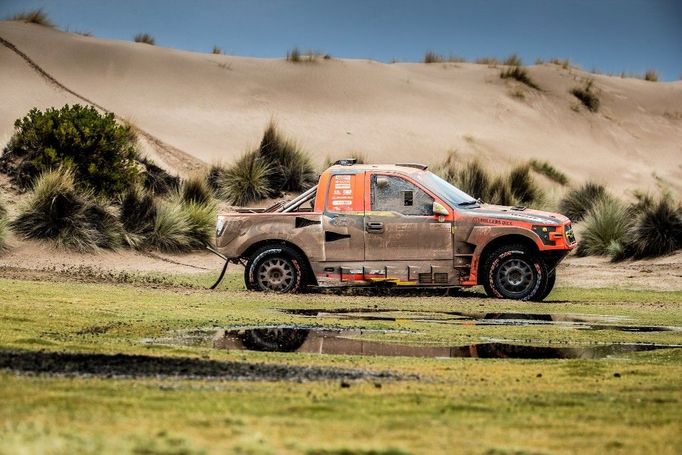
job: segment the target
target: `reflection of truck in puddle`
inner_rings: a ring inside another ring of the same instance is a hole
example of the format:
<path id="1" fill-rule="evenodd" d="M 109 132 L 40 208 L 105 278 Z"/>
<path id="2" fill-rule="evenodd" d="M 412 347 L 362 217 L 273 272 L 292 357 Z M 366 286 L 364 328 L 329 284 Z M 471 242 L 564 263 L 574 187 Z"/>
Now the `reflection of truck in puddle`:
<path id="1" fill-rule="evenodd" d="M 478 201 L 419 165 L 357 165 L 351 160 L 341 160 L 321 174 L 318 185 L 291 201 L 263 209 L 241 209 L 218 216 L 216 239 L 218 250 L 233 262 L 245 264 L 245 281 L 248 289 L 261 291 L 296 292 L 307 286 L 329 287 L 382 285 L 425 287 L 464 287 L 483 285 L 489 297 L 542 301 L 554 287 L 556 266 L 576 244 L 570 221 L 562 215 L 516 207 L 494 206 Z"/>

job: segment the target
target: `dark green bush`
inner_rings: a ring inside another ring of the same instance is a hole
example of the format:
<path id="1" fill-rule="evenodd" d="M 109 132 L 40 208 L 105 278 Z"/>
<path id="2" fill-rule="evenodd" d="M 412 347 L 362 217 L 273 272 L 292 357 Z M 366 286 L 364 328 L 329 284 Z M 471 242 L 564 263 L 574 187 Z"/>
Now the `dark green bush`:
<path id="1" fill-rule="evenodd" d="M 119 216 L 125 232 L 125 241 L 130 247 L 137 248 L 143 248 L 154 230 L 154 225 L 157 213 L 157 204 L 152 194 L 137 188 L 133 188 L 125 194 L 121 200 L 121 204 Z"/>
<path id="2" fill-rule="evenodd" d="M 672 253 L 682 248 L 682 206 L 674 201 L 669 195 L 664 195 L 658 201 L 651 198 L 644 200 L 640 199 L 639 203 L 631 207 L 630 212 L 635 214 L 635 218 L 627 232 L 621 254 L 617 255 L 615 259 L 630 257 L 637 259 L 659 256 Z"/>
<path id="3" fill-rule="evenodd" d="M 578 256 L 599 255 L 604 256 L 617 254 L 621 250 L 625 240 L 626 234 L 630 226 L 630 218 L 627 210 L 619 201 L 608 198 L 601 198 L 590 207 L 584 220 L 585 228 L 581 235 L 577 250 Z"/>
<path id="4" fill-rule="evenodd" d="M 117 125 L 113 114 L 99 114 L 93 107 L 71 106 L 67 105 L 60 109 L 49 108 L 44 112 L 34 108 L 23 118 L 16 121 L 14 134 L 0 157 L 0 169 L 10 174 L 18 185 L 24 188 L 30 187 L 34 179 L 43 172 L 61 167 L 73 169 L 77 182 L 94 190 L 98 195 L 111 196 L 121 193 L 132 186 L 138 178 L 136 139 L 133 127 Z"/>
<path id="5" fill-rule="evenodd" d="M 142 175 L 142 183 L 144 188 L 155 195 L 164 195 L 177 190 L 180 185 L 180 178 L 170 174 L 147 158 L 145 157 L 139 161 L 143 168 Z"/>
<path id="6" fill-rule="evenodd" d="M 69 170 L 59 169 L 58 170 L 44 173 L 37 179 L 30 195 L 21 210 L 19 215 L 11 224 L 12 229 L 18 234 L 28 239 L 52 240 L 58 247 L 81 252 L 92 252 L 100 248 L 112 249 L 121 246 L 123 239 L 123 227 L 109 209 L 99 204 L 89 193 L 80 191 L 76 187 L 73 172 Z"/>
<path id="7" fill-rule="evenodd" d="M 257 150 L 245 154 L 223 173 L 218 176 L 217 181 L 219 189 L 218 196 L 234 205 L 243 206 L 267 198 L 272 192 L 270 177 L 273 171 L 273 166 L 268 162 L 260 158 Z"/>
<path id="8" fill-rule="evenodd" d="M 213 199 L 213 192 L 206 179 L 204 176 L 194 175 L 183 181 L 180 190 L 180 195 L 182 202 L 188 203 L 209 204 Z"/>
<path id="9" fill-rule="evenodd" d="M 559 203 L 559 211 L 574 222 L 577 222 L 583 219 L 585 215 L 596 202 L 609 197 L 604 186 L 591 182 L 587 182 L 580 188 L 571 190 Z"/>

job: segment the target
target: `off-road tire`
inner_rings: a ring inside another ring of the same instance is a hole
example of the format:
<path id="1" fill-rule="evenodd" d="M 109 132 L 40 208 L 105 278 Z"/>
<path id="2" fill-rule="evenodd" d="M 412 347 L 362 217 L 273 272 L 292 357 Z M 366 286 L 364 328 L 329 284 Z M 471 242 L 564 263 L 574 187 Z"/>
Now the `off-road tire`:
<path id="1" fill-rule="evenodd" d="M 293 352 L 299 349 L 305 341 L 309 333 L 309 329 L 281 328 L 265 328 L 248 330 L 238 336 L 244 346 L 250 350 L 277 352 Z"/>
<path id="2" fill-rule="evenodd" d="M 535 254 L 527 246 L 514 244 L 501 247 L 492 252 L 485 260 L 482 280 L 487 295 L 491 297 L 520 300 L 533 300 L 544 292 L 548 282 L 548 271 L 545 263 L 539 255 Z"/>
<path id="3" fill-rule="evenodd" d="M 270 244 L 259 248 L 249 257 L 245 269 L 245 284 L 247 289 L 254 291 L 260 291 L 284 293 L 295 293 L 301 291 L 305 285 L 305 277 L 308 276 L 307 261 L 294 249 L 285 245 Z"/>
<path id="4" fill-rule="evenodd" d="M 543 291 L 533 298 L 532 300 L 538 302 L 543 301 L 552 291 L 556 281 L 556 270 L 551 270 L 548 274 L 547 282 Z"/>

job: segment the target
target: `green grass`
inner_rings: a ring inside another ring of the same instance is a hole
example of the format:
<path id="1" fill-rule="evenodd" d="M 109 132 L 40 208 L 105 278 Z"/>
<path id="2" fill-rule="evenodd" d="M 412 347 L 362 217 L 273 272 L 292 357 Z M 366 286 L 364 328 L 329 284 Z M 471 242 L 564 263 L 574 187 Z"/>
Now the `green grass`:
<path id="1" fill-rule="evenodd" d="M 365 321 L 304 317 L 277 312 L 276 308 L 359 307 L 381 306 L 404 309 L 499 312 L 503 311 L 569 313 L 626 316 L 628 323 L 682 325 L 682 292 L 660 292 L 558 288 L 545 303 L 537 304 L 466 297 L 380 297 L 309 294 L 286 296 L 243 292 L 239 275 L 229 274 L 227 282 L 214 292 L 189 287 L 152 289 L 149 283 L 117 284 L 27 281 L 0 279 L 0 347 L 7 349 L 139 354 L 298 365 L 330 366 L 420 374 L 423 380 L 389 381 L 357 381 L 342 389 L 337 381 L 288 383 L 158 379 L 118 379 L 19 375 L 6 371 L 0 372 L 0 452 L 197 453 L 449 453 L 455 447 L 462 453 L 601 453 L 613 449 L 629 453 L 674 453 L 680 445 L 682 355 L 669 350 L 598 360 L 496 360 L 369 357 L 215 350 L 207 346 L 170 346 L 145 344 L 142 339 L 168 336 L 180 330 L 255 324 L 297 324 L 401 330 L 371 335 L 387 341 L 462 344 L 494 338 L 523 339 L 557 343 L 613 341 L 653 341 L 682 344 L 682 333 L 630 333 L 605 330 L 579 331 L 544 326 L 510 327 L 434 324 L 415 321 Z M 167 276 L 168 285 L 186 285 L 191 277 Z M 194 284 L 210 281 L 207 273 L 199 275 Z"/>

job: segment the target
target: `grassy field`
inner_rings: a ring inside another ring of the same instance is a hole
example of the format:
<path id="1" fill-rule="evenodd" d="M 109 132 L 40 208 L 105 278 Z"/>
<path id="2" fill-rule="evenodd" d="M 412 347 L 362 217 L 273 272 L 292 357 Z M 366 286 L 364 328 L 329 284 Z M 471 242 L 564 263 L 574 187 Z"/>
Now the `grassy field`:
<path id="1" fill-rule="evenodd" d="M 444 311 L 485 313 L 514 312 L 612 317 L 612 324 L 682 326 L 682 292 L 558 289 L 542 304 L 490 300 L 472 292 L 450 297 L 412 295 L 391 297 L 326 294 L 286 296 L 251 293 L 241 290 L 240 276 L 231 275 L 218 291 L 201 290 L 210 277 L 125 276 L 96 277 L 109 283 L 57 282 L 0 279 L 0 352 L 48 357 L 55 352 L 145 355 L 163 365 L 176 360 L 235 362 L 247 369 L 275 365 L 361 372 L 367 379 L 277 380 L 257 378 L 190 378 L 168 374 L 109 377 L 105 374 L 82 374 L 88 366 L 61 374 L 38 373 L 10 365 L 0 371 L 0 453 L 131 453 L 150 454 L 223 453 L 391 454 L 412 453 L 678 453 L 682 443 L 682 350 L 666 349 L 599 359 L 550 360 L 380 357 L 261 352 L 213 349 L 210 339 L 189 347 L 172 341 L 191 331 L 257 325 L 300 325 L 318 327 L 377 329 L 362 336 L 373 340 L 404 344 L 456 346 L 498 340 L 522 344 L 561 346 L 622 342 L 682 344 L 682 332 L 635 332 L 611 329 L 581 330 L 560 325 L 508 325 L 454 324 L 398 317 L 395 321 L 308 317 L 281 312 L 282 308 L 369 308 L 429 312 L 437 315 Z M 391 372 L 393 377 L 375 376 L 381 372 Z"/>

